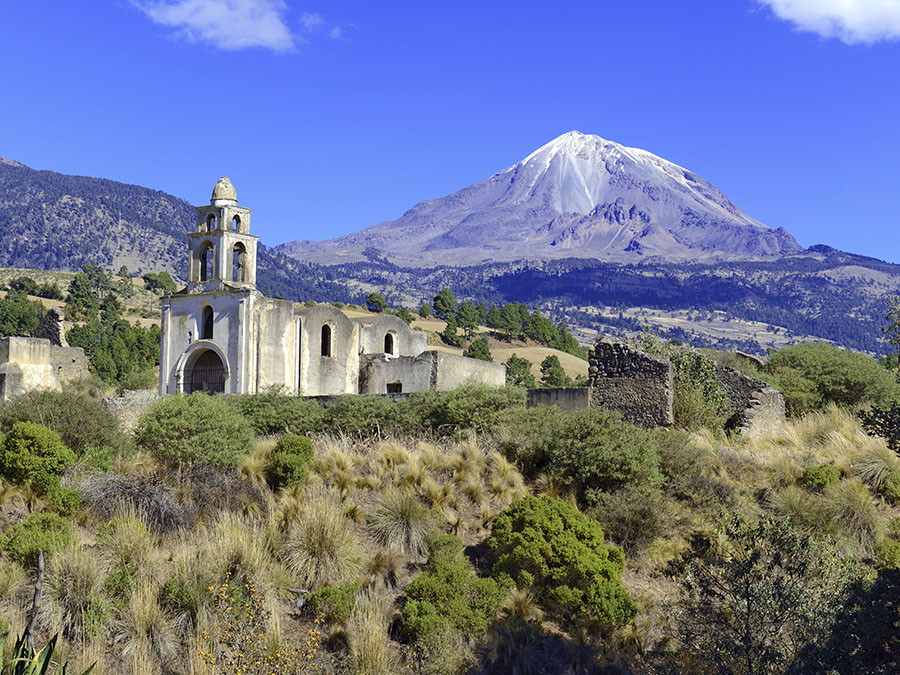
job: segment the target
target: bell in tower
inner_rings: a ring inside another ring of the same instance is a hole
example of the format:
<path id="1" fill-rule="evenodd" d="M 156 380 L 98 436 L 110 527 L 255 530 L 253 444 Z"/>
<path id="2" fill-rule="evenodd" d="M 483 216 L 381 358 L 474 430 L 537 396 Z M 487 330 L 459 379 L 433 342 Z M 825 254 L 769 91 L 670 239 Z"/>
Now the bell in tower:
<path id="1" fill-rule="evenodd" d="M 206 292 L 216 290 L 254 288 L 256 276 L 256 257 L 258 237 L 251 235 L 249 230 L 251 209 L 239 206 L 235 189 L 228 177 L 221 177 L 214 187 L 209 206 L 196 207 L 197 217 L 196 231 L 188 234 L 190 255 L 188 292 Z"/>

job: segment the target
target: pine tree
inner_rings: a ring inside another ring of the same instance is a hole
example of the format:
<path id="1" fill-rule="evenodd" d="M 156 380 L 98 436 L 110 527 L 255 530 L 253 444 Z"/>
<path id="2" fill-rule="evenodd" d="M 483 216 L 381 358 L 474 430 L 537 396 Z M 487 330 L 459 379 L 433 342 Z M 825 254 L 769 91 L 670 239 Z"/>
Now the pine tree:
<path id="1" fill-rule="evenodd" d="M 465 330 L 466 339 L 470 339 L 480 323 L 480 316 L 473 302 L 466 299 L 459 307 L 456 313 L 456 319 L 458 326 Z"/>
<path id="2" fill-rule="evenodd" d="M 484 338 L 476 338 L 471 344 L 463 353 L 464 356 L 485 361 L 492 362 L 493 360 L 487 340 Z"/>
<path id="3" fill-rule="evenodd" d="M 520 357 L 513 353 L 505 363 L 507 369 L 506 374 L 506 381 L 508 385 L 530 387 L 534 387 L 536 383 L 534 375 L 531 371 L 532 363 L 527 359 Z"/>
<path id="4" fill-rule="evenodd" d="M 541 364 L 541 372 L 542 376 L 541 381 L 543 387 L 562 387 L 571 386 L 572 381 L 565 372 L 558 357 L 553 353 L 544 359 Z"/>

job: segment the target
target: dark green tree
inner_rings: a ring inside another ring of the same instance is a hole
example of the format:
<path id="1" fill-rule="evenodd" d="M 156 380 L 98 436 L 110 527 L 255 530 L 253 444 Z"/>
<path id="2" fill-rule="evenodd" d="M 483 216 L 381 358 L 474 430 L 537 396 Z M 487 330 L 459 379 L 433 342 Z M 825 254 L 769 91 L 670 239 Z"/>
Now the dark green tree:
<path id="1" fill-rule="evenodd" d="M 429 318 L 432 314 L 432 310 L 430 304 L 425 302 L 419 307 L 418 314 L 423 318 Z"/>
<path id="2" fill-rule="evenodd" d="M 542 386 L 547 387 L 566 387 L 572 385 L 572 381 L 563 368 L 559 359 L 555 354 L 551 354 L 543 360 L 540 367 L 542 376 L 541 381 Z"/>
<path id="3" fill-rule="evenodd" d="M 366 304 L 368 309 L 373 312 L 383 312 L 387 307 L 387 302 L 384 295 L 379 292 L 371 292 L 366 298 Z"/>
<path id="4" fill-rule="evenodd" d="M 450 316 L 446 321 L 445 330 L 440 334 L 444 342 L 452 346 L 462 347 L 464 343 L 464 338 L 458 334 L 457 330 L 458 328 L 457 323 L 454 317 Z"/>
<path id="5" fill-rule="evenodd" d="M 487 314 L 486 323 L 487 326 L 492 329 L 499 330 L 503 328 L 503 319 L 501 311 L 496 305 L 492 305 Z"/>
<path id="6" fill-rule="evenodd" d="M 888 342 L 900 357 L 900 296 L 894 296 L 888 297 L 887 304 L 887 310 L 885 316 L 885 322 L 881 329 L 885 335 Z M 900 371 L 898 371 L 898 379 L 900 379 Z"/>
<path id="7" fill-rule="evenodd" d="M 90 276 L 84 272 L 78 272 L 69 284 L 66 302 L 66 317 L 71 320 L 89 320 L 97 315 L 101 303 L 94 292 Z"/>
<path id="8" fill-rule="evenodd" d="M 37 328 L 45 313 L 43 306 L 39 302 L 30 300 L 24 291 L 8 291 L 6 298 L 0 298 L 0 337 L 15 336 L 31 336 Z"/>
<path id="9" fill-rule="evenodd" d="M 455 315 L 457 307 L 456 299 L 451 289 L 445 287 L 433 298 L 432 308 L 435 315 L 439 318 L 447 320 Z"/>
<path id="10" fill-rule="evenodd" d="M 471 301 L 467 300 L 462 302 L 456 312 L 456 319 L 458 326 L 463 329 L 467 340 L 472 338 L 472 336 L 478 327 L 480 322 L 480 317 L 476 306 Z"/>
<path id="11" fill-rule="evenodd" d="M 518 356 L 514 352 L 507 360 L 505 364 L 507 368 L 506 375 L 506 381 L 508 385 L 530 387 L 534 387 L 536 383 L 535 378 L 531 370 L 532 364 L 529 360 Z"/>
<path id="12" fill-rule="evenodd" d="M 493 361 L 488 341 L 484 338 L 476 338 L 463 353 L 464 356 L 490 362 Z"/>

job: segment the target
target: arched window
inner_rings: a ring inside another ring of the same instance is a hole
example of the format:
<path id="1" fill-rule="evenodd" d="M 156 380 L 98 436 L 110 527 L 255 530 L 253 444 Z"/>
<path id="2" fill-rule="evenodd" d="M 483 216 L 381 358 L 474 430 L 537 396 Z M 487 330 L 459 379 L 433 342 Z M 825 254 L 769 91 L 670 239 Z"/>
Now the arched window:
<path id="1" fill-rule="evenodd" d="M 384 339 L 384 353 L 390 355 L 395 355 L 394 348 L 395 343 L 394 336 L 390 333 L 386 333 Z"/>
<path id="2" fill-rule="evenodd" d="M 208 242 L 203 245 L 203 246 L 200 252 L 200 281 L 207 281 L 213 278 L 214 264 L 214 248 L 212 244 Z"/>
<path id="3" fill-rule="evenodd" d="M 206 306 L 203 311 L 200 335 L 200 339 L 213 339 L 213 330 L 214 316 L 212 307 Z"/>
<path id="4" fill-rule="evenodd" d="M 332 330 L 330 325 L 325 324 L 322 326 L 321 337 L 321 355 L 324 357 L 332 357 Z"/>
<path id="5" fill-rule="evenodd" d="M 233 248 L 232 263 L 232 281 L 241 283 L 246 281 L 246 251 L 244 245 L 241 243 L 236 243 Z"/>
<path id="6" fill-rule="evenodd" d="M 235 232 L 239 232 L 240 228 L 240 217 L 236 215 L 235 215 L 232 220 L 232 230 Z"/>
<path id="7" fill-rule="evenodd" d="M 213 232 L 216 228 L 216 219 L 214 214 L 208 214 L 206 221 L 206 232 Z"/>

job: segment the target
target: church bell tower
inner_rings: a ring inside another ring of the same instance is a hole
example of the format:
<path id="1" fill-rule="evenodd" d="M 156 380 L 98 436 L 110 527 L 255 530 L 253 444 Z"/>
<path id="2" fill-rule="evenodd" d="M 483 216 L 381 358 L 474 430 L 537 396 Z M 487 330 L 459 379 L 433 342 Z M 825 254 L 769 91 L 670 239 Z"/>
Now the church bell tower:
<path id="1" fill-rule="evenodd" d="M 250 234 L 250 221 L 251 209 L 239 206 L 235 189 L 228 177 L 221 177 L 215 186 L 209 205 L 196 207 L 197 217 L 196 231 L 188 234 L 190 255 L 190 263 L 187 289 L 190 294 L 221 290 L 255 289 L 257 237 Z"/>

